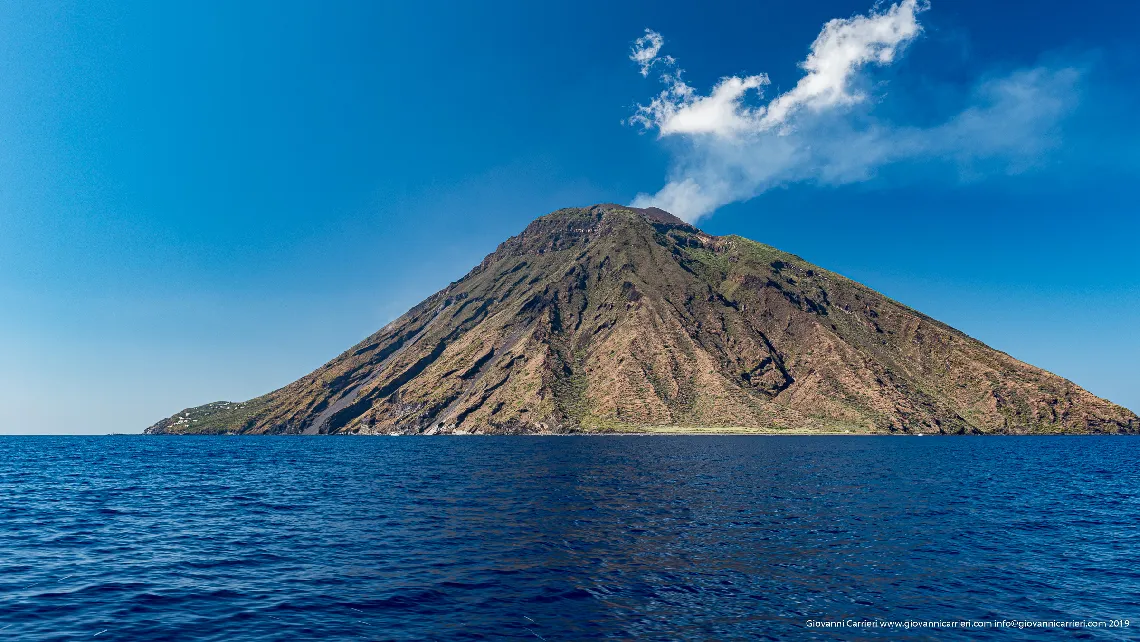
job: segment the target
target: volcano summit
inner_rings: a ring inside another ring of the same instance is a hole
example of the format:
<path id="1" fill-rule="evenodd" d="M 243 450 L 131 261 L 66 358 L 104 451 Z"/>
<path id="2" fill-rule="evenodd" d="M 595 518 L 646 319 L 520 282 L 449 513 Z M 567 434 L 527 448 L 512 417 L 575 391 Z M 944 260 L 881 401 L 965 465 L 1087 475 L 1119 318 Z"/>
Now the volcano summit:
<path id="1" fill-rule="evenodd" d="M 537 433 L 675 431 L 940 433 L 1140 433 L 1140 421 L 1134 413 L 1095 396 L 1067 380 L 1017 360 L 859 284 L 773 248 L 738 236 L 713 237 L 660 209 L 599 205 L 560 210 L 534 220 L 522 233 L 505 241 L 472 271 L 309 375 L 267 395 L 242 403 L 218 402 L 187 409 L 146 429 L 150 434 L 334 434 Z"/>

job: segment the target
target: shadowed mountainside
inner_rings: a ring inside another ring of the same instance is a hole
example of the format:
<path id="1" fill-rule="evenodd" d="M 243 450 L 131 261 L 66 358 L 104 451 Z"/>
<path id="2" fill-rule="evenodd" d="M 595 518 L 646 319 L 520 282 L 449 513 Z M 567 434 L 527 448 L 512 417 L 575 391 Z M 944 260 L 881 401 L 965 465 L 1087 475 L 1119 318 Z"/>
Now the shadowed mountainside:
<path id="1" fill-rule="evenodd" d="M 811 431 L 965 433 L 1140 433 L 1140 421 L 1134 413 L 1097 397 L 1065 379 L 1019 361 L 861 285 L 768 246 L 736 236 L 713 237 L 661 210 L 600 205 L 560 210 L 535 220 L 466 275 L 314 372 L 274 392 L 243 403 L 218 402 L 185 410 L 146 429 L 149 434 L 296 433 L 426 434 L 467 433 L 598 432 L 711 427 Z"/>

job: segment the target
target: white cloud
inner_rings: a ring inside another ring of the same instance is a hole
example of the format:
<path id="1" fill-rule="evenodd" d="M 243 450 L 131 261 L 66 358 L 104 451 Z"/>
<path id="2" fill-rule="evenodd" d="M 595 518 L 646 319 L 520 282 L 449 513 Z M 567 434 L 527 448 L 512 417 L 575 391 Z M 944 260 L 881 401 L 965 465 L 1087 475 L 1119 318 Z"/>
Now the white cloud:
<path id="1" fill-rule="evenodd" d="M 671 85 L 647 106 L 642 106 L 631 120 L 648 128 L 657 127 L 662 136 L 681 134 L 713 134 L 727 138 L 741 133 L 757 130 L 763 118 L 763 112 L 750 109 L 741 102 L 748 90 L 756 90 L 769 83 L 767 75 L 723 78 L 708 96 L 699 96 L 695 90 L 680 79 L 680 71 L 665 75 Z"/>
<path id="2" fill-rule="evenodd" d="M 866 97 L 860 93 L 853 93 L 850 86 L 852 79 L 861 68 L 869 63 L 886 64 L 892 63 L 898 50 L 917 36 L 921 31 L 916 14 L 928 8 L 927 4 L 920 4 L 915 0 L 904 0 L 883 13 L 844 19 L 835 19 L 828 22 L 813 43 L 808 57 L 801 65 L 807 72 L 794 88 L 773 100 L 765 115 L 765 124 L 771 126 L 784 122 L 795 110 L 805 107 L 817 110 L 862 101 Z"/>
<path id="3" fill-rule="evenodd" d="M 764 105 L 750 106 L 745 100 L 751 91 L 761 98 L 767 75 L 722 78 L 706 96 L 683 81 L 673 59 L 658 56 L 665 40 L 653 31 L 653 55 L 642 62 L 645 73 L 654 64 L 663 64 L 665 89 L 629 119 L 663 138 L 677 138 L 676 153 L 668 184 L 654 194 L 638 194 L 632 205 L 660 207 L 693 222 L 726 204 L 752 198 L 773 186 L 805 181 L 834 185 L 870 179 L 882 166 L 903 161 L 935 159 L 954 163 L 960 176 L 993 171 L 1017 172 L 1032 166 L 1058 141 L 1057 124 L 1074 106 L 1080 77 L 1078 69 L 1041 67 L 1021 70 L 977 83 L 964 110 L 936 125 L 921 128 L 876 120 L 861 74 L 868 65 L 886 65 L 896 60 L 902 48 L 922 33 L 916 17 L 928 6 L 915 0 L 904 0 L 883 12 L 830 21 L 824 26 L 801 66 L 806 72 L 796 85 Z"/>
<path id="4" fill-rule="evenodd" d="M 662 36 L 658 33 L 649 29 L 645 29 L 645 35 L 637 39 L 631 51 L 630 59 L 639 64 L 640 68 L 640 72 L 643 77 L 647 77 L 650 69 L 656 60 L 657 56 L 664 41 Z"/>
<path id="5" fill-rule="evenodd" d="M 759 91 L 770 82 L 766 74 L 741 77 L 731 76 L 722 79 L 708 96 L 700 96 L 695 89 L 681 79 L 681 70 L 672 69 L 662 77 L 668 87 L 648 104 L 641 106 L 631 120 L 647 128 L 657 128 L 662 136 L 685 134 L 713 134 L 723 137 L 762 132 L 785 123 L 792 114 L 802 108 L 818 110 L 862 101 L 866 96 L 851 90 L 852 79 L 861 68 L 869 63 L 887 64 L 894 60 L 897 50 L 921 33 L 915 13 L 926 9 L 915 0 L 904 0 L 883 13 L 833 20 L 827 23 L 812 45 L 809 57 L 800 65 L 807 72 L 794 88 L 777 97 L 764 107 L 750 108 L 742 101 L 749 90 Z M 665 40 L 659 33 L 646 29 L 647 35 L 636 41 L 631 58 L 640 64 L 642 76 L 647 76 L 649 68 L 657 61 L 673 68 L 673 58 L 657 58 Z"/>

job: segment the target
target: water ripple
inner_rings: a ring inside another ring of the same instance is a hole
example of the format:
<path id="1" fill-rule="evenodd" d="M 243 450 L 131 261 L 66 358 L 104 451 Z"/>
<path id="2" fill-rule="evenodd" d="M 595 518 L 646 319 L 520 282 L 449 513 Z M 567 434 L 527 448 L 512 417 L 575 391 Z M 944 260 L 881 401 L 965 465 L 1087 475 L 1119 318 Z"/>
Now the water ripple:
<path id="1" fill-rule="evenodd" d="M 16 640 L 546 639 L 826 639 L 875 638 L 874 632 L 807 630 L 807 619 L 1140 619 L 1140 440 L 1124 438 L 759 438 L 739 437 L 519 438 L 292 438 L 4 437 L 0 463 L 0 634 Z M 1032 639 L 1031 631 L 937 632 L 939 639 Z M 1132 630 L 1085 630 L 1080 637 L 1124 640 Z M 912 639 L 929 639 L 933 632 L 910 631 Z"/>

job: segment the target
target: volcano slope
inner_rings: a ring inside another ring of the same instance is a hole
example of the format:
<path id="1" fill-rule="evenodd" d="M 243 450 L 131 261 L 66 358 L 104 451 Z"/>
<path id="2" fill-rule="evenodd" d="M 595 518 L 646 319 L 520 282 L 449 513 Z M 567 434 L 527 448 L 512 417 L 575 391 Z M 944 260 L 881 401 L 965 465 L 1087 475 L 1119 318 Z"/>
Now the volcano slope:
<path id="1" fill-rule="evenodd" d="M 218 402 L 183 411 L 146 429 L 151 434 L 333 434 L 539 433 L 727 430 L 784 432 L 1059 433 L 1137 433 L 1140 422 L 1134 413 L 1097 397 L 1069 381 L 1015 359 L 861 285 L 771 247 L 736 236 L 713 237 L 661 210 L 600 205 L 560 210 L 540 218 L 501 245 L 469 273 L 311 374 L 267 395 L 243 403 Z"/>

